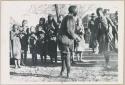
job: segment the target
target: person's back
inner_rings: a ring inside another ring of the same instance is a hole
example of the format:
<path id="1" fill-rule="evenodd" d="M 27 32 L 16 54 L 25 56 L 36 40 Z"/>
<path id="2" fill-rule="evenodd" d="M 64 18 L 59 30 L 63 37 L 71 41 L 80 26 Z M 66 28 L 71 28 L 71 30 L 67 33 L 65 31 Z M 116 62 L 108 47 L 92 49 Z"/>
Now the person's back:
<path id="1" fill-rule="evenodd" d="M 65 45 L 71 45 L 73 43 L 74 40 L 73 37 L 75 33 L 74 32 L 75 32 L 75 20 L 73 19 L 73 16 L 68 14 L 67 16 L 64 17 L 63 21 L 62 21 L 61 27 L 59 32 L 59 35 L 61 35 L 62 36 L 62 39 L 61 39 L 62 44 L 65 44 Z M 73 33 L 74 33 L 74 34 Z M 60 39 L 60 38 L 59 38 Z"/>

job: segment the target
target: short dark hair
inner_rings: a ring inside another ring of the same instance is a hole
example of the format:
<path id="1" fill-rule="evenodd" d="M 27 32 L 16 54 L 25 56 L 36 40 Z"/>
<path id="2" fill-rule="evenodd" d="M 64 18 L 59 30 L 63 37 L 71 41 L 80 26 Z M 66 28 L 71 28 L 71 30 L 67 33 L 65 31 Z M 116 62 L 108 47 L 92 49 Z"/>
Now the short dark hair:
<path id="1" fill-rule="evenodd" d="M 69 13 L 75 13 L 77 10 L 77 6 L 73 5 L 71 5 L 68 9 Z"/>
<path id="2" fill-rule="evenodd" d="M 43 21 L 43 23 L 45 23 L 45 19 L 46 18 L 42 17 L 38 20 L 40 21 L 38 22 Z"/>
<path id="3" fill-rule="evenodd" d="M 53 15 L 51 14 L 49 14 L 48 17 L 52 17 L 53 19 Z"/>

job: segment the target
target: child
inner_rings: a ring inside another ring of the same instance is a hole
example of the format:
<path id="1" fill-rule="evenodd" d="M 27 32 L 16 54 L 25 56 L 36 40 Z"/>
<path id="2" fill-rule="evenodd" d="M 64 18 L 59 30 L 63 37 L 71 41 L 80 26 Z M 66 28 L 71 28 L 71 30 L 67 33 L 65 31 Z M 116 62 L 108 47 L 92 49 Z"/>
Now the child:
<path id="1" fill-rule="evenodd" d="M 82 51 L 84 51 L 84 42 L 85 44 L 84 37 L 84 29 L 78 28 L 77 27 L 76 33 L 80 36 L 81 40 L 78 42 L 75 41 L 75 48 L 77 59 L 78 61 L 82 61 Z"/>
<path id="2" fill-rule="evenodd" d="M 20 35 L 21 39 L 20 37 L 21 45 L 21 64 L 24 65 L 26 64 L 27 57 L 28 45 L 28 40 L 29 32 L 28 21 L 27 20 L 23 20 L 22 22 L 22 26 L 20 26 Z"/>
<path id="3" fill-rule="evenodd" d="M 22 66 L 20 66 L 21 52 L 21 46 L 19 34 L 19 29 L 17 28 L 19 28 L 17 24 L 15 24 L 14 23 L 13 28 L 10 34 L 11 34 L 11 38 L 13 47 L 12 48 L 12 52 L 14 59 L 15 64 L 15 68 L 19 68 Z"/>
<path id="4" fill-rule="evenodd" d="M 37 56 L 36 49 L 36 45 L 37 37 L 35 33 L 35 27 L 31 26 L 30 30 L 29 43 L 30 52 L 32 55 L 32 59 L 33 65 L 36 65 L 37 61 Z"/>

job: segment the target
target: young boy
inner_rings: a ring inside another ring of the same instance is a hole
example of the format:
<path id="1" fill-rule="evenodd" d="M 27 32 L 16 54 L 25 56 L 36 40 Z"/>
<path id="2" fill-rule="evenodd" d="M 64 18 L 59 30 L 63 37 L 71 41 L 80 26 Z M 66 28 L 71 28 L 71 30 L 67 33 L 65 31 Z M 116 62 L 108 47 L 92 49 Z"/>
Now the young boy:
<path id="1" fill-rule="evenodd" d="M 36 65 L 37 63 L 37 58 L 36 45 L 37 37 L 35 33 L 35 27 L 31 26 L 30 30 L 29 43 L 30 52 L 32 55 L 32 59 L 33 65 Z"/>

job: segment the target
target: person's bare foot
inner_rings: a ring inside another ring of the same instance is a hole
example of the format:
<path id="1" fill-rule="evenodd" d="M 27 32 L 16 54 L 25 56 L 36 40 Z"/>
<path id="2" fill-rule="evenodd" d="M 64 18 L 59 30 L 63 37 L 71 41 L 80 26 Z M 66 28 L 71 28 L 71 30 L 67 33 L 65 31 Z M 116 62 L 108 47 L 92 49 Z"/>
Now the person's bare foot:
<path id="1" fill-rule="evenodd" d="M 22 66 L 26 66 L 24 65 L 26 64 L 22 63 L 21 62 Z"/>
<path id="2" fill-rule="evenodd" d="M 21 68 L 21 66 L 18 66 L 18 68 Z"/>
<path id="3" fill-rule="evenodd" d="M 69 78 L 69 74 L 67 74 L 67 78 Z"/>
<path id="4" fill-rule="evenodd" d="M 16 69 L 19 67 L 17 66 L 13 67 Z"/>
<path id="5" fill-rule="evenodd" d="M 60 72 L 60 76 L 63 76 L 63 72 Z"/>

